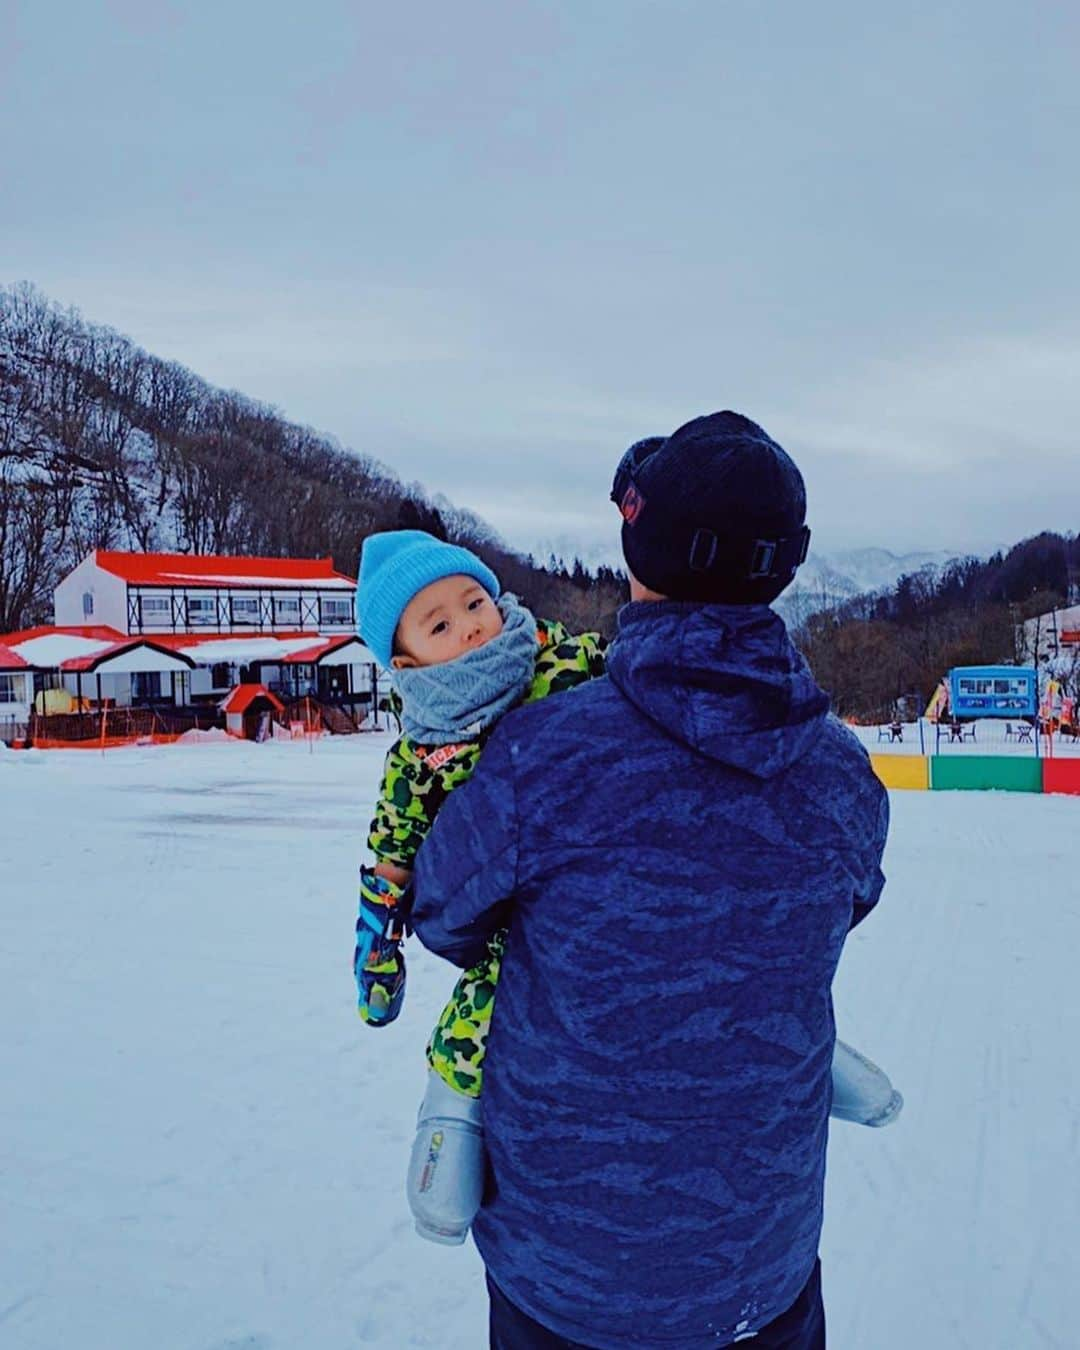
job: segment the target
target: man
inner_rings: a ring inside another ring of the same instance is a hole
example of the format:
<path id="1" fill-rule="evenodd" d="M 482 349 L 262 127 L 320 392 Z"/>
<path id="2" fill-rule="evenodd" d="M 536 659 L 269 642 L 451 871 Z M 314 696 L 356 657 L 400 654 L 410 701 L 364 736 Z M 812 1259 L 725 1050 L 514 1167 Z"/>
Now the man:
<path id="1" fill-rule="evenodd" d="M 834 1027 L 830 987 L 846 933 L 878 901 L 888 801 L 857 741 L 835 718 L 770 603 L 790 583 L 808 545 L 803 479 L 786 453 L 751 420 L 723 411 L 631 448 L 615 476 L 632 600 L 621 612 L 606 677 L 506 717 L 485 750 L 474 779 L 449 799 L 417 860 L 413 920 L 423 943 L 463 967 L 478 959 L 495 930 L 510 925 L 480 1097 L 490 1173 L 473 1234 L 488 1271 L 492 1348 L 578 1347 L 697 1350 L 752 1338 L 755 1349 L 818 1350 L 825 1345 L 818 1265 Z"/>

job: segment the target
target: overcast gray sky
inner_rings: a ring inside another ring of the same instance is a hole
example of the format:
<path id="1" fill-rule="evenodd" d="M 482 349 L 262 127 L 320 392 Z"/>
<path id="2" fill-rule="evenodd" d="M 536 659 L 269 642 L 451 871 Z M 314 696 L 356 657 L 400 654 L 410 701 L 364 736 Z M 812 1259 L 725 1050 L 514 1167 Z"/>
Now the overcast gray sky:
<path id="1" fill-rule="evenodd" d="M 988 549 L 1046 528 L 1080 528 L 1080 8 L 1073 0 L 877 5 L 861 0 L 470 0 L 169 3 L 165 0 L 0 0 L 0 281 L 24 280 L 210 380 L 260 398 L 485 516 L 521 547 L 552 537 L 589 549 L 616 532 L 606 491 L 624 445 L 718 407 L 734 407 L 760 420 L 805 469 L 817 547 Z"/>

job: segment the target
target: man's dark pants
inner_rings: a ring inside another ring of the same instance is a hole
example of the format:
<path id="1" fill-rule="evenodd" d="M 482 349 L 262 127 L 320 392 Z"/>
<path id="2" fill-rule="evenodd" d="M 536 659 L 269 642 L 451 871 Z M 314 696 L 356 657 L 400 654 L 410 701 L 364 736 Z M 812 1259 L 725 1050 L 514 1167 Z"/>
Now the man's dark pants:
<path id="1" fill-rule="evenodd" d="M 754 1337 L 738 1343 L 739 1348 L 745 1344 L 747 1350 L 825 1350 L 825 1321 L 821 1290 L 820 1262 L 816 1262 L 810 1277 L 796 1301 L 786 1312 L 765 1327 Z M 489 1350 L 590 1350 L 584 1344 L 567 1340 L 543 1327 L 509 1301 L 488 1275 L 487 1280 L 490 1302 L 490 1335 Z"/>

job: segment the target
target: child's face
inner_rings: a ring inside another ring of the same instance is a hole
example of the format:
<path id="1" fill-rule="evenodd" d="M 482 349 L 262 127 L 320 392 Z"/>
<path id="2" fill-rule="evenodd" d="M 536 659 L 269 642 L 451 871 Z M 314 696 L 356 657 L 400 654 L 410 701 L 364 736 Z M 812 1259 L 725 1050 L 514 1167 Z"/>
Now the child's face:
<path id="1" fill-rule="evenodd" d="M 391 662 L 395 669 L 432 666 L 446 663 L 488 642 L 503 630 L 503 618 L 487 591 L 474 578 L 464 575 L 453 575 L 432 583 L 417 593 L 403 612 L 395 634 L 395 653 Z"/>

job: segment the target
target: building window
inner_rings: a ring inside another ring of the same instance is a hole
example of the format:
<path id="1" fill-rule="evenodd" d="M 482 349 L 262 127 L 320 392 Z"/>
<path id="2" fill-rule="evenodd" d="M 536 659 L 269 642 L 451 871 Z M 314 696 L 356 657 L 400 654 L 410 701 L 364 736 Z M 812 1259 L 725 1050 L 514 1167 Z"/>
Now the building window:
<path id="1" fill-rule="evenodd" d="M 161 694 L 161 684 L 159 674 L 155 672 L 136 672 L 132 674 L 131 692 L 133 702 L 148 702 L 158 699 Z"/>
<path id="2" fill-rule="evenodd" d="M 319 601 L 320 609 L 320 624 L 325 625 L 340 625 L 351 624 L 353 619 L 353 603 L 350 597 L 328 597 L 322 596 Z"/>
<path id="3" fill-rule="evenodd" d="M 257 596 L 231 596 L 230 601 L 231 620 L 233 624 L 248 624 L 257 625 L 259 621 L 259 600 Z"/>
<path id="4" fill-rule="evenodd" d="M 82 598 L 82 610 L 84 618 L 89 618 L 93 616 L 94 612 L 94 595 L 90 592 L 84 592 Z"/>
<path id="5" fill-rule="evenodd" d="M 169 626 L 171 618 L 171 602 L 168 596 L 142 596 L 139 601 L 140 613 L 140 620 L 143 625 Z"/>
<path id="6" fill-rule="evenodd" d="M 7 703 L 22 703 L 27 701 L 26 694 L 26 677 L 20 674 L 0 673 L 0 704 Z"/>
<path id="7" fill-rule="evenodd" d="M 215 626 L 217 622 L 217 602 L 215 596 L 192 596 L 187 598 L 186 602 L 187 622 L 189 626 Z"/>
<path id="8" fill-rule="evenodd" d="M 231 687 L 231 666 L 227 663 L 216 663 L 211 668 L 211 687 L 215 690 L 225 689 Z"/>
<path id="9" fill-rule="evenodd" d="M 310 664 L 299 664 L 291 667 L 293 684 L 293 688 L 297 697 L 317 693 L 315 666 Z"/>
<path id="10" fill-rule="evenodd" d="M 300 599 L 296 596 L 290 597 L 275 597 L 273 603 L 275 624 L 286 626 L 300 626 Z"/>

